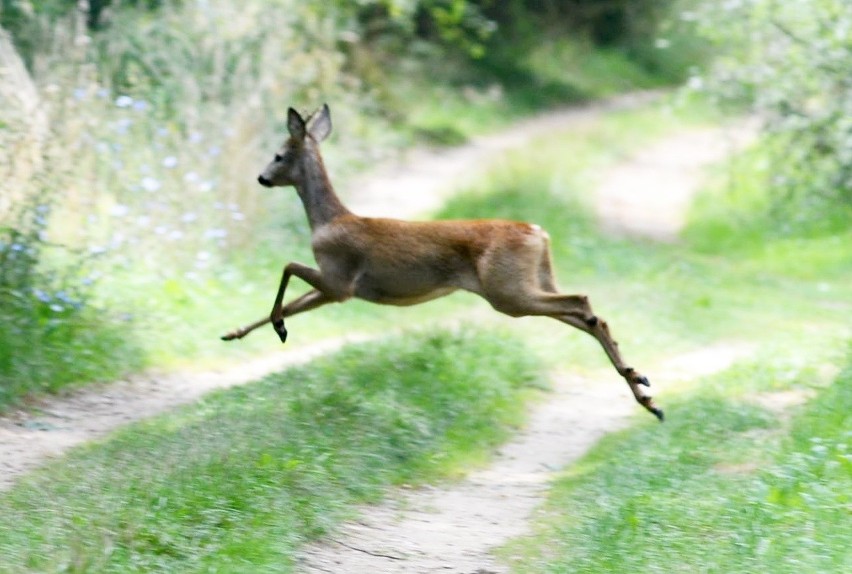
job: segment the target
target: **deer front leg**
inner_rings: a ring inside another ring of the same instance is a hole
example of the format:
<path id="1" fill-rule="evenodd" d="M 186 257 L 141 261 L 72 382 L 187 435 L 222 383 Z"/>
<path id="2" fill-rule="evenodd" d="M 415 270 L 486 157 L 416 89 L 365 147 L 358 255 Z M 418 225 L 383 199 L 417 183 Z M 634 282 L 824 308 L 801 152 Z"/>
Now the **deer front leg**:
<path id="1" fill-rule="evenodd" d="M 293 262 L 285 266 L 277 295 L 269 319 L 282 342 L 286 341 L 287 331 L 284 325 L 284 317 L 312 309 L 330 302 L 341 301 L 351 297 L 352 287 L 351 285 L 344 289 L 333 287 L 345 284 L 341 281 L 327 281 L 320 271 L 302 264 Z M 315 289 L 286 306 L 282 307 L 283 298 L 291 276 L 295 276 L 303 280 Z"/>

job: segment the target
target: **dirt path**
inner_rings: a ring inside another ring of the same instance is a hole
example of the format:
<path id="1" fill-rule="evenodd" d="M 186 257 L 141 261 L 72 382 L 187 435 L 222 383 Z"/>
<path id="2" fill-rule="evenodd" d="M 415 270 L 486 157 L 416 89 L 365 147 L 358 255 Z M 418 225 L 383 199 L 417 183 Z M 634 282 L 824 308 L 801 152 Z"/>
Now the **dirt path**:
<path id="1" fill-rule="evenodd" d="M 605 434 L 622 428 L 637 411 L 627 388 L 610 369 L 595 377 L 582 378 L 569 373 L 558 374 L 546 401 L 535 408 L 525 429 L 511 442 L 502 448 L 488 467 L 473 473 L 462 481 L 445 487 L 420 489 L 401 493 L 384 504 L 362 508 L 358 522 L 349 523 L 333 538 L 308 547 L 301 556 L 301 571 L 307 574 L 329 573 L 340 574 L 498 574 L 508 572 L 508 568 L 493 556 L 492 550 L 513 538 L 526 533 L 532 512 L 543 500 L 554 473 L 579 458 Z M 666 374 L 653 382 L 657 392 L 681 381 L 721 370 L 751 351 L 745 345 L 721 345 L 673 358 L 652 368 L 650 372 Z"/>
<path id="2" fill-rule="evenodd" d="M 554 393 L 532 413 L 529 426 L 515 440 L 501 449 L 493 464 L 457 484 L 405 493 L 382 505 L 363 509 L 363 519 L 347 526 L 333 539 L 306 549 L 302 565 L 305 572 L 365 573 L 396 572 L 442 572 L 468 574 L 505 571 L 491 556 L 490 549 L 525 531 L 531 511 L 540 503 L 552 472 L 582 455 L 601 436 L 625 424 L 626 417 L 637 410 L 626 387 L 608 371 L 591 381 L 567 373 L 556 377 Z M 246 383 L 290 365 L 306 361 L 354 339 L 298 347 L 215 372 L 142 376 L 106 386 L 88 388 L 66 397 L 47 398 L 31 408 L 0 418 L 0 491 L 9 487 L 19 476 L 73 446 L 103 436 L 121 426 L 196 400 L 210 390 Z M 685 208 L 700 179 L 700 168 L 724 156 L 729 137 L 721 129 L 682 133 L 648 148 L 612 171 L 601 185 L 597 205 L 601 219 L 613 232 L 649 235 L 655 238 L 672 239 L 680 228 Z M 355 211 L 368 215 L 416 216 L 436 209 L 473 167 L 481 167 L 500 151 L 520 147 L 543 134 L 576 128 L 610 110 L 642 104 L 654 95 L 625 97 L 595 106 L 546 114 L 521 123 L 502 133 L 480 138 L 457 150 L 411 153 L 405 165 L 392 167 L 358 183 L 358 196 L 347 199 Z M 648 369 L 667 376 L 653 379 L 655 392 L 681 380 L 722 369 L 749 350 L 741 346 L 721 346 L 678 357 Z M 650 221 L 655 224 L 637 227 L 637 222 Z"/>

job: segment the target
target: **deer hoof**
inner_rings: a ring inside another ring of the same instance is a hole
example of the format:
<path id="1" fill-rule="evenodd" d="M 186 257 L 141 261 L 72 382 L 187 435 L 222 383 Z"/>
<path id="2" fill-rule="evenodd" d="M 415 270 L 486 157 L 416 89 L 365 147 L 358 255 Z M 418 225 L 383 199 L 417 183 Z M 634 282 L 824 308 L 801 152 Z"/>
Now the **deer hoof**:
<path id="1" fill-rule="evenodd" d="M 657 417 L 660 422 L 664 422 L 664 414 L 663 410 L 656 407 L 650 407 L 650 411 Z"/>
<path id="2" fill-rule="evenodd" d="M 287 338 L 288 333 L 284 325 L 283 318 L 273 322 L 273 326 L 280 339 L 282 343 L 285 343 Z"/>
<path id="3" fill-rule="evenodd" d="M 224 335 L 220 337 L 221 340 L 225 341 L 229 341 L 240 338 L 244 335 L 238 329 L 237 331 L 233 331 Z"/>

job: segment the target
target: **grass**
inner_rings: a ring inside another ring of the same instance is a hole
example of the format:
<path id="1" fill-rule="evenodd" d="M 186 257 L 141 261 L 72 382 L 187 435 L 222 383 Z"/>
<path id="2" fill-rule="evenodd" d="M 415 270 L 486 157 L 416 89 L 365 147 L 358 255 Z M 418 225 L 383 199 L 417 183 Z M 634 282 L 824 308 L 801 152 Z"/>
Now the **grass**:
<path id="1" fill-rule="evenodd" d="M 291 572 L 296 546 L 327 532 L 341 519 L 351 516 L 353 504 L 379 500 L 389 485 L 418 483 L 457 474 L 460 463 L 481 459 L 523 419 L 523 398 L 544 382 L 531 351 L 508 333 L 467 329 L 456 332 L 410 333 L 392 340 L 359 345 L 238 389 L 217 393 L 182 411 L 124 429 L 100 443 L 81 448 L 32 475 L 0 499 L 0 556 L 0 572 L 130 572 L 173 571 Z"/>
<path id="2" fill-rule="evenodd" d="M 604 439 L 593 452 L 562 474 L 539 516 L 536 537 L 514 542 L 506 552 L 515 557 L 514 572 L 607 572 L 632 570 L 678 572 L 845 572 L 852 566 L 850 506 L 852 487 L 852 466 L 848 446 L 852 407 L 852 360 L 830 386 L 820 386 L 813 376 L 819 361 L 797 368 L 774 357 L 774 366 L 751 361 L 700 382 L 700 388 L 678 397 L 669 407 L 670 417 L 664 430 L 643 423 Z M 818 394 L 812 401 L 785 414 L 765 407 L 778 392 L 803 393 L 807 390 Z M 762 404 L 759 397 L 771 399 Z"/>

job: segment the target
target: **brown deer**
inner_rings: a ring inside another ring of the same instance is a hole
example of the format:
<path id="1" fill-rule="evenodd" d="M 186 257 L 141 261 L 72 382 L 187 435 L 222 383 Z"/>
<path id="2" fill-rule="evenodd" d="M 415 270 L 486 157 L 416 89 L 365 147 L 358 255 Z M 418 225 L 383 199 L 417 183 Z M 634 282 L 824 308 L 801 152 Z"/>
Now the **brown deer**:
<path id="1" fill-rule="evenodd" d="M 586 296 L 561 294 L 557 288 L 551 266 L 548 234 L 535 224 L 497 220 L 411 222 L 391 219 L 359 217 L 348 210 L 334 192 L 319 151 L 319 145 L 333 129 L 327 104 L 305 120 L 292 107 L 288 111 L 289 138 L 257 179 L 265 187 L 294 186 L 304 206 L 312 233 L 312 248 L 318 269 L 294 262 L 286 264 L 270 316 L 224 335 L 223 340 L 237 339 L 270 322 L 283 343 L 288 335 L 283 319 L 327 304 L 355 297 L 380 304 L 404 306 L 425 302 L 461 289 L 481 295 L 496 310 L 511 316 L 548 316 L 586 332 L 598 340 L 619 374 L 625 379 L 638 402 L 663 421 L 663 413 L 641 387 L 650 385 L 647 379 L 624 362 L 605 322 L 594 314 Z M 308 283 L 313 289 L 283 306 L 283 296 L 292 275 Z"/>

